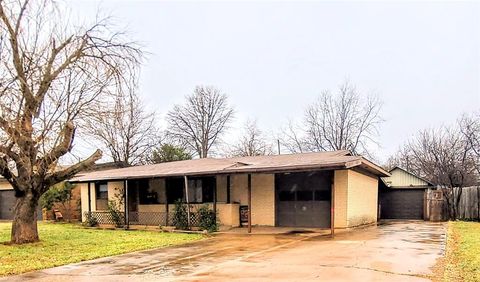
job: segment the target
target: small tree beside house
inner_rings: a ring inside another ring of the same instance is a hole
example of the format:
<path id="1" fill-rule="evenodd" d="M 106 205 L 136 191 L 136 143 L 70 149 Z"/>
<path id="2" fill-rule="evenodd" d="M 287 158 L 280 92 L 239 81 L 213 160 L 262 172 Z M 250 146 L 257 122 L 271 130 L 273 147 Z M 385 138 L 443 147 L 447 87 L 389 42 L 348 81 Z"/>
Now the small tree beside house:
<path id="1" fill-rule="evenodd" d="M 41 207 L 47 210 L 47 212 L 53 210 L 55 204 L 61 205 L 63 211 L 65 211 L 65 215 L 63 215 L 69 223 L 72 219 L 72 191 L 76 186 L 67 181 L 56 184 L 52 187 L 46 192 L 42 195 L 40 199 L 40 203 Z"/>

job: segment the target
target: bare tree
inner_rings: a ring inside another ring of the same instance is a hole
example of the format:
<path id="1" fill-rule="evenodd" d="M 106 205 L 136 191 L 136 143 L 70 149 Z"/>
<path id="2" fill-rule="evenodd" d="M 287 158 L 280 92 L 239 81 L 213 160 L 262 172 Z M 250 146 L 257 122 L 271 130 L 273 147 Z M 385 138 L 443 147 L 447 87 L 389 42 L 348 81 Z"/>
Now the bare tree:
<path id="1" fill-rule="evenodd" d="M 380 100 L 374 96 L 370 96 L 363 99 L 356 89 L 348 82 L 346 82 L 339 87 L 339 93 L 335 95 L 328 91 L 323 92 L 315 103 L 307 107 L 303 123 L 299 124 L 289 121 L 286 128 L 282 129 L 282 135 L 280 139 L 283 146 L 293 153 L 338 150 L 348 150 L 355 154 L 365 154 L 372 158 L 371 145 L 378 145 L 377 140 L 379 126 L 383 120 L 380 115 L 382 104 Z"/>
<path id="2" fill-rule="evenodd" d="M 142 102 L 134 91 L 118 96 L 115 101 L 114 107 L 101 110 L 86 123 L 86 129 L 91 137 L 100 141 L 105 150 L 115 162 L 122 162 L 128 165 L 134 165 L 144 163 L 151 153 L 151 151 L 158 139 L 158 133 L 155 127 L 155 114 L 146 111 Z"/>
<path id="3" fill-rule="evenodd" d="M 25 243 L 39 241 L 35 212 L 39 198 L 51 186 L 71 177 L 78 172 L 93 165 L 103 155 L 99 149 L 89 157 L 67 168 L 56 168 L 57 161 L 71 149 L 76 131 L 75 122 L 92 117 L 97 109 L 108 106 L 109 97 L 118 91 L 125 81 L 137 68 L 141 54 L 134 44 L 126 42 L 122 34 L 112 33 L 106 21 L 101 21 L 88 28 L 79 27 L 61 21 L 63 15 L 61 9 L 49 1 L 15 1 L 0 1 L 0 93 L 0 174 L 14 187 L 15 195 L 14 214 L 11 237 L 12 243 Z"/>
<path id="4" fill-rule="evenodd" d="M 263 132 L 259 129 L 256 120 L 247 120 L 244 126 L 244 132 L 240 137 L 237 144 L 234 145 L 231 155 L 236 156 L 256 156 L 263 155 L 272 154 L 272 145 L 267 142 Z"/>
<path id="5" fill-rule="evenodd" d="M 282 146 L 286 147 L 287 150 L 292 153 L 301 153 L 309 151 L 306 141 L 305 135 L 302 128 L 299 127 L 293 120 L 289 120 L 286 127 L 282 128 L 281 133 L 278 139 Z"/>
<path id="6" fill-rule="evenodd" d="M 439 185 L 445 198 L 447 205 L 450 219 L 456 219 L 458 216 L 458 209 L 463 187 L 465 187 L 477 184 L 478 178 L 478 174 L 476 171 L 477 164 L 472 154 L 471 147 L 457 125 L 449 127 L 442 127 L 438 129 L 423 130 L 400 150 L 396 157 L 397 165 L 401 166 L 420 175 L 435 184 Z"/>
<path id="7" fill-rule="evenodd" d="M 346 82 L 339 89 L 338 95 L 334 96 L 328 91 L 323 92 L 319 98 L 315 103 L 308 107 L 305 113 L 305 142 L 309 151 L 349 150 L 354 154 L 364 154 L 371 156 L 369 146 L 373 144 L 377 144 L 378 127 L 382 120 L 380 116 L 380 112 L 382 104 L 376 97 L 370 96 L 363 100 L 355 88 L 350 83 Z"/>
<path id="8" fill-rule="evenodd" d="M 182 105 L 176 105 L 167 115 L 168 128 L 167 133 L 170 137 L 194 152 L 201 158 L 207 158 L 209 153 L 213 146 L 217 144 L 233 116 L 234 112 L 233 108 L 228 105 L 228 100 L 226 95 L 221 93 L 221 91 L 211 86 L 197 86 L 192 95 L 186 97 L 186 102 Z"/>
<path id="9" fill-rule="evenodd" d="M 459 127 L 461 131 L 464 136 L 469 147 L 469 151 L 475 159 L 477 172 L 480 176 L 480 112 L 469 114 L 464 114 L 459 121 Z"/>

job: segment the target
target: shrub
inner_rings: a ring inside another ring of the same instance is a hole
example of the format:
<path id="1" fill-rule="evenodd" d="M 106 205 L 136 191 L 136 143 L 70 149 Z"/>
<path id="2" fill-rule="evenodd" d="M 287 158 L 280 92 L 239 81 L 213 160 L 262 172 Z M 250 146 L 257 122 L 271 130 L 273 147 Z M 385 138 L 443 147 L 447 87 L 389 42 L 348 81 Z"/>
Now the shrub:
<path id="1" fill-rule="evenodd" d="M 75 187 L 74 185 L 67 181 L 56 184 L 48 189 L 40 198 L 40 203 L 41 207 L 51 211 L 55 204 L 60 203 L 66 213 L 66 217 L 69 222 L 71 219 L 71 209 L 72 191 Z"/>
<path id="2" fill-rule="evenodd" d="M 124 221 L 123 212 L 121 212 L 118 208 L 116 201 L 110 200 L 112 201 L 109 201 L 107 206 L 107 210 L 111 216 L 112 219 L 114 223 L 115 227 L 119 228 L 124 227 Z"/>
<path id="3" fill-rule="evenodd" d="M 182 202 L 182 201 L 179 200 L 175 202 L 175 204 L 173 218 L 173 223 L 176 228 L 182 230 L 186 230 L 189 228 L 188 224 L 188 220 L 187 205 Z"/>
<path id="4" fill-rule="evenodd" d="M 86 219 L 85 222 L 81 223 L 85 226 L 92 227 L 98 226 L 98 222 L 97 220 L 91 213 L 87 212 L 84 214 L 86 215 Z"/>
<path id="5" fill-rule="evenodd" d="M 203 230 L 205 230 L 209 232 L 214 232 L 218 230 L 217 216 L 216 212 L 210 209 L 208 205 L 203 205 L 198 209 L 199 221 L 199 227 Z"/>

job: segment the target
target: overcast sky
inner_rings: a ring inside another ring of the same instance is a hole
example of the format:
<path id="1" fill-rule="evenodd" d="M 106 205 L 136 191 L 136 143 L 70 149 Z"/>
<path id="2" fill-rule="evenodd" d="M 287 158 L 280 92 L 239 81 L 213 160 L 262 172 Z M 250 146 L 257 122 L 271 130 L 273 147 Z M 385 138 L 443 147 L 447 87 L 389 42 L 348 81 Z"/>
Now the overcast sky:
<path id="1" fill-rule="evenodd" d="M 361 3 L 355 2 L 210 2 L 110 1 L 77 1 L 69 2 L 74 11 L 86 18 L 93 18 L 100 7 L 101 14 L 114 16 L 118 25 L 126 27 L 133 39 L 141 42 L 150 54 L 142 68 L 140 93 L 150 108 L 163 116 L 175 103 L 179 103 L 199 84 L 216 86 L 229 95 L 231 103 L 236 109 L 235 127 L 239 127 L 248 118 L 257 118 L 260 127 L 267 132 L 276 131 L 289 119 L 302 119 L 304 109 L 325 89 L 335 90 L 346 78 L 356 85 L 361 94 L 377 94 L 384 101 L 383 114 L 385 121 L 381 129 L 380 141 L 382 146 L 375 154 L 383 161 L 407 139 L 420 129 L 451 123 L 462 113 L 480 109 L 480 4 L 472 2 L 385 3 L 377 2 Z"/>

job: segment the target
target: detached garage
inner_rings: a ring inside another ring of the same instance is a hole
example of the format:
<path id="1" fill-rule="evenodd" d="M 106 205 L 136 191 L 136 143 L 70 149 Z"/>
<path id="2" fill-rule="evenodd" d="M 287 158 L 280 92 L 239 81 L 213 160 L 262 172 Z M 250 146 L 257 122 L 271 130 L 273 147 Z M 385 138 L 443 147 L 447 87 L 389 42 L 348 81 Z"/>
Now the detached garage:
<path id="1" fill-rule="evenodd" d="M 424 219 L 425 195 L 427 189 L 433 187 L 433 184 L 424 179 L 417 176 L 399 167 L 396 167 L 390 170 L 391 177 L 382 177 L 379 183 L 379 214 L 381 219 Z"/>

